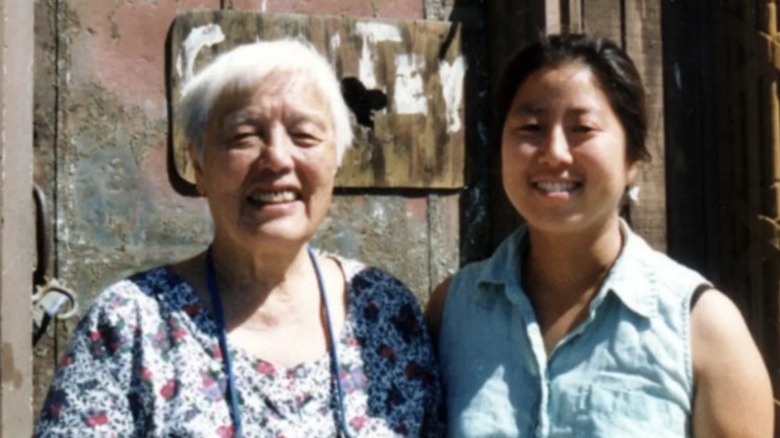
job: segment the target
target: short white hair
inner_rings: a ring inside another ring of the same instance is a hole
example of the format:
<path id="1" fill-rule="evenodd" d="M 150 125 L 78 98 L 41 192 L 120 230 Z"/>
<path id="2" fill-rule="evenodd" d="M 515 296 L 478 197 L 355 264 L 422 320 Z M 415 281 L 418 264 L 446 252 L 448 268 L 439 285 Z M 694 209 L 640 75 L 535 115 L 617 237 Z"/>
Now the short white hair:
<path id="1" fill-rule="evenodd" d="M 341 164 L 344 152 L 352 145 L 353 133 L 348 109 L 341 92 L 341 85 L 330 64 L 311 44 L 296 40 L 285 39 L 273 41 L 262 41 L 238 46 L 220 55 L 184 85 L 178 111 L 178 118 L 183 130 L 185 141 L 194 143 L 200 161 L 205 149 L 205 133 L 209 118 L 221 94 L 230 87 L 252 88 L 269 75 L 277 73 L 299 74 L 309 78 L 323 93 L 330 107 L 336 148 L 337 164 Z"/>

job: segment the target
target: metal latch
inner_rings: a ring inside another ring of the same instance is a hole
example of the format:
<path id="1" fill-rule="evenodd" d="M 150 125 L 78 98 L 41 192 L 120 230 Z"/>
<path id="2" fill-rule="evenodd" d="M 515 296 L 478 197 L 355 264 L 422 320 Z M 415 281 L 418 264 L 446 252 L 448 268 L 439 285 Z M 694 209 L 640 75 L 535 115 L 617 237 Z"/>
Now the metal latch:
<path id="1" fill-rule="evenodd" d="M 33 314 L 33 345 L 35 345 L 46 332 L 47 327 L 53 319 L 62 320 L 76 316 L 78 312 L 78 307 L 76 295 L 73 291 L 65 286 L 58 280 L 48 275 L 49 248 L 46 228 L 48 221 L 44 196 L 40 188 L 36 185 L 33 191 L 36 221 L 37 261 L 33 276 L 34 292 L 32 296 Z"/>
<path id="2" fill-rule="evenodd" d="M 33 309 L 33 345 L 35 345 L 45 333 L 48 326 L 52 319 L 64 320 L 75 316 L 78 312 L 78 306 L 75 294 L 73 291 L 60 284 L 57 279 L 51 279 L 44 285 L 39 287 L 35 294 L 32 295 Z"/>

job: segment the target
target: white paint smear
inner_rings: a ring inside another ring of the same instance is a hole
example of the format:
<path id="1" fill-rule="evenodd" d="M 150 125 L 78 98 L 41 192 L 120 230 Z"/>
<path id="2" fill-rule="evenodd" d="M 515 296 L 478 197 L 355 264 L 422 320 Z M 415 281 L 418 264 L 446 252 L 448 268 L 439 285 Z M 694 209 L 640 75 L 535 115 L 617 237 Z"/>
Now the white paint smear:
<path id="1" fill-rule="evenodd" d="M 376 88 L 377 83 L 374 71 L 374 50 L 378 42 L 400 42 L 402 41 L 400 32 L 398 28 L 392 25 L 382 23 L 362 22 L 358 22 L 355 26 L 355 33 L 362 38 L 362 46 L 358 69 L 359 79 L 367 89 L 371 89 Z"/>
<path id="2" fill-rule="evenodd" d="M 440 62 L 439 67 L 442 89 L 442 93 L 447 110 L 446 112 L 447 122 L 447 132 L 451 134 L 459 131 L 462 125 L 461 122 L 460 109 L 463 97 L 463 83 L 466 67 L 464 58 L 460 56 L 452 63 L 445 61 Z"/>
<path id="3" fill-rule="evenodd" d="M 220 26 L 216 24 L 211 24 L 198 27 L 192 29 L 182 44 L 182 49 L 177 61 L 176 67 L 178 75 L 182 78 L 181 85 L 181 89 L 193 76 L 193 71 L 195 59 L 202 48 L 214 45 L 225 40 L 225 36 Z"/>
<path id="4" fill-rule="evenodd" d="M 331 56 L 331 62 L 335 65 L 336 56 L 339 48 L 341 44 L 340 34 L 337 33 L 331 37 L 329 41 L 330 52 Z"/>
<path id="5" fill-rule="evenodd" d="M 392 103 L 397 114 L 427 114 L 428 111 L 427 100 L 424 90 L 423 80 L 420 71 L 425 67 L 425 61 L 414 54 L 400 54 L 395 58 L 396 71 L 394 97 Z"/>

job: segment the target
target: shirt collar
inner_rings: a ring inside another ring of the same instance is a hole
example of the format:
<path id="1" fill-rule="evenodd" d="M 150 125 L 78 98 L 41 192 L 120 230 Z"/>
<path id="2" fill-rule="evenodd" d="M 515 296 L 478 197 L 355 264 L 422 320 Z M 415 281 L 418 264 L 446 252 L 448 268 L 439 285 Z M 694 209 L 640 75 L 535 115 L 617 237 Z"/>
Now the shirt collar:
<path id="1" fill-rule="evenodd" d="M 607 276 L 592 304 L 592 308 L 598 307 L 608 294 L 612 293 L 630 310 L 648 319 L 656 314 L 658 304 L 656 282 L 656 273 L 645 264 L 653 251 L 642 238 L 635 234 L 621 218 L 620 222 L 621 232 L 624 238 L 624 244 L 618 257 Z M 525 247 L 527 243 L 527 226 L 521 226 L 502 242 L 485 264 L 478 279 L 478 284 L 481 291 L 498 289 L 506 293 L 511 302 L 517 303 L 521 295 L 526 294 L 522 289 L 522 274 L 520 268 Z"/>
<path id="2" fill-rule="evenodd" d="M 522 290 L 521 267 L 524 250 L 527 245 L 527 227 L 522 225 L 505 239 L 496 249 L 493 254 L 486 262 L 477 280 L 478 288 L 482 291 L 499 291 L 505 293 L 514 304 L 518 304 L 525 294 Z"/>
<path id="3" fill-rule="evenodd" d="M 648 266 L 649 259 L 653 256 L 653 250 L 642 238 L 633 232 L 625 221 L 621 219 L 620 224 L 622 234 L 624 238 L 624 245 L 602 286 L 602 291 L 610 292 L 617 296 L 623 304 L 634 312 L 644 317 L 649 318 L 653 317 L 658 312 L 658 288 L 654 286 L 657 282 L 657 272 Z"/>

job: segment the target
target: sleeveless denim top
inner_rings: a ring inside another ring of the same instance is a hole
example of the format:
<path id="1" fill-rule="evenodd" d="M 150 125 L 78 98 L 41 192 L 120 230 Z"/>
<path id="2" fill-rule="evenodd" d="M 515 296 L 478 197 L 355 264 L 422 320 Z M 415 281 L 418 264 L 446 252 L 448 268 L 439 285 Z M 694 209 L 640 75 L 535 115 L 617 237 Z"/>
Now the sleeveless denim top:
<path id="1" fill-rule="evenodd" d="M 446 299 L 439 346 L 441 367 L 447 398 L 449 437 L 690 437 L 693 385 L 689 327 L 691 294 L 698 285 L 707 282 L 702 276 L 653 250 L 623 223 L 624 247 L 590 306 L 586 319 L 563 338 L 548 357 L 545 351 L 541 331 L 529 298 L 522 289 L 520 266 L 523 248 L 527 246 L 526 230 L 523 226 L 503 242 L 490 259 L 466 266 L 453 279 Z"/>

